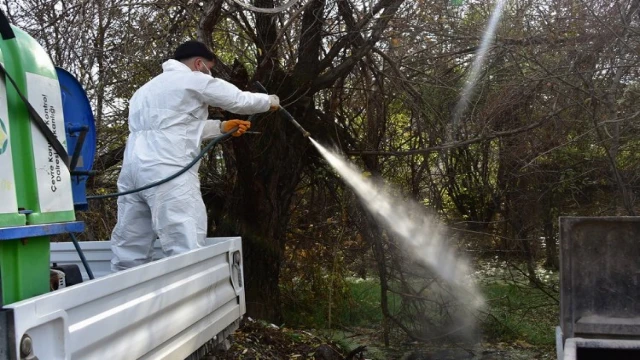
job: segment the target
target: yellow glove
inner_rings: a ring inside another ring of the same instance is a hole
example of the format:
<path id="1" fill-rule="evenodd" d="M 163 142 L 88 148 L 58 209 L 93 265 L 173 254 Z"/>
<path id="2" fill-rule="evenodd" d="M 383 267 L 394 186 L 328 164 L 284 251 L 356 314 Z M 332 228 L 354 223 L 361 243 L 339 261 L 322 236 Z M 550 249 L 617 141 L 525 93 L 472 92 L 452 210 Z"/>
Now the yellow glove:
<path id="1" fill-rule="evenodd" d="M 236 128 L 238 129 L 231 135 L 235 137 L 240 136 L 246 132 L 250 128 L 251 124 L 249 121 L 240 120 L 236 119 L 225 121 L 221 123 L 221 128 L 222 132 L 226 133 Z"/>

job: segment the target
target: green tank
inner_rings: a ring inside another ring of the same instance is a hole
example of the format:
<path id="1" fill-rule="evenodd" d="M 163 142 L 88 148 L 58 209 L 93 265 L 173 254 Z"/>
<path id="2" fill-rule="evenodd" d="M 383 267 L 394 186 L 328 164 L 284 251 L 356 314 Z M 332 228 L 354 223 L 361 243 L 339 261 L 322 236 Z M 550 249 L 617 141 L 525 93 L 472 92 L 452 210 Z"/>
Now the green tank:
<path id="1" fill-rule="evenodd" d="M 66 149 L 66 138 L 61 95 L 55 68 L 49 56 L 33 38 L 23 31 L 7 24 L 3 24 L 0 45 L 1 60 L 7 72 L 15 82 L 18 89 L 6 78 L 0 89 L 0 165 L 2 169 L 0 176 L 0 227 L 38 225 L 74 221 L 75 216 L 69 170 L 30 118 L 27 106 L 19 95 L 18 90 L 25 96 L 61 143 Z M 0 241 L 0 269 L 2 292 L 2 302 L 6 304 L 49 292 L 49 260 L 50 238 L 42 236 L 25 239 Z"/>

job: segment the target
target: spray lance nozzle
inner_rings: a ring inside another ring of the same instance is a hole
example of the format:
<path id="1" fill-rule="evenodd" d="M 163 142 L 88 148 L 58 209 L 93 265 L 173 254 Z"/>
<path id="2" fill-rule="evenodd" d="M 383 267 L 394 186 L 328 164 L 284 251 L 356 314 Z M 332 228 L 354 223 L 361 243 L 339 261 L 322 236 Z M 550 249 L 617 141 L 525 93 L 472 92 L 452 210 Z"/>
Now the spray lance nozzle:
<path id="1" fill-rule="evenodd" d="M 299 130 L 300 130 L 304 137 L 308 138 L 309 136 L 310 138 L 310 133 L 303 128 L 293 117 L 288 111 L 281 106 L 280 106 L 278 110 L 277 111 L 281 113 L 288 120 Z M 263 86 L 260 82 L 256 81 L 255 84 L 258 90 L 264 93 L 268 93 L 267 89 Z"/>
<path id="2" fill-rule="evenodd" d="M 280 107 L 281 108 L 277 111 L 281 111 L 284 116 L 297 128 L 302 132 L 303 137 L 307 138 L 310 137 L 310 133 L 303 128 L 290 114 L 289 112 Z"/>

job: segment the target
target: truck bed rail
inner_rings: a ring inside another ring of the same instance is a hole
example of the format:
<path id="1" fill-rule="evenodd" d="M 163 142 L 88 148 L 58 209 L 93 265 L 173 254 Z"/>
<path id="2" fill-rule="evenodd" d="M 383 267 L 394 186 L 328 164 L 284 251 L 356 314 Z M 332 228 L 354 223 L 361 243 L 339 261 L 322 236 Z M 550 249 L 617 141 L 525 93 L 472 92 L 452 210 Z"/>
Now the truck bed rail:
<path id="1" fill-rule="evenodd" d="M 246 311 L 244 289 L 242 285 L 241 238 L 221 239 L 209 239 L 209 246 L 114 274 L 108 274 L 96 269 L 103 277 L 37 297 L 4 306 L 9 312 L 9 326 L 13 327 L 15 343 L 10 345 L 17 360 L 16 350 L 24 336 L 30 336 L 35 355 L 41 359 L 184 359 L 242 317 Z M 89 257 L 93 256 L 90 247 L 100 254 L 95 244 L 82 243 Z M 98 258 L 89 261 L 95 265 Z M 57 260 L 61 263 L 63 259 L 58 256 Z"/>

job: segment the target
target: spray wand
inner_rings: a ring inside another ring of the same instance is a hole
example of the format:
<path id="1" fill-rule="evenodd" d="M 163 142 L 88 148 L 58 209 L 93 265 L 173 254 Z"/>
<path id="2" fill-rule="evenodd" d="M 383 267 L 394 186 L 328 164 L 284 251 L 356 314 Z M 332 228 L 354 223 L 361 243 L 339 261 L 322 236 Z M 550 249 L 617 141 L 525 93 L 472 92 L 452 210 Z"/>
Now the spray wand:
<path id="1" fill-rule="evenodd" d="M 278 110 L 279 113 L 281 114 L 288 120 L 299 130 L 302 132 L 303 136 L 307 138 L 310 137 L 310 133 L 303 128 L 293 117 L 288 111 L 281 106 L 280 106 Z M 258 89 L 259 90 L 264 93 L 268 93 L 267 89 L 259 82 L 257 80 L 255 84 Z"/>
<path id="2" fill-rule="evenodd" d="M 236 127 L 216 138 L 209 143 L 204 148 L 191 162 L 175 173 L 168 177 L 151 183 L 145 186 L 127 191 L 108 194 L 87 196 L 87 200 L 95 200 L 121 196 L 135 193 L 163 184 L 176 178 L 186 172 L 193 166 L 212 148 L 221 141 L 230 137 L 233 133 L 237 131 L 238 127 Z M 308 138 L 311 134 L 303 128 L 293 117 L 287 110 L 280 106 L 278 112 L 279 112 L 302 132 L 303 136 Z M 266 88 L 261 83 L 256 82 L 256 87 L 262 92 L 267 93 Z M 249 118 L 249 122 L 254 121 L 258 114 L 254 114 Z"/>

